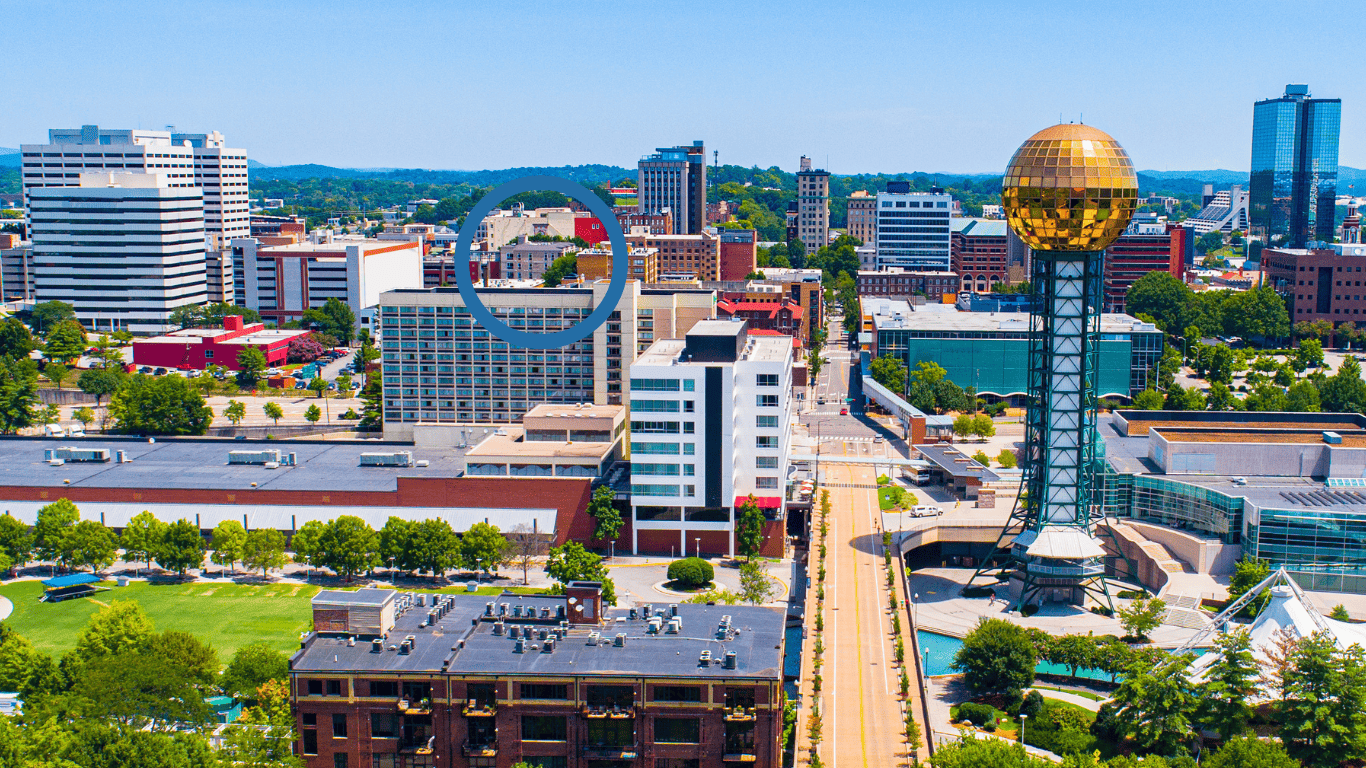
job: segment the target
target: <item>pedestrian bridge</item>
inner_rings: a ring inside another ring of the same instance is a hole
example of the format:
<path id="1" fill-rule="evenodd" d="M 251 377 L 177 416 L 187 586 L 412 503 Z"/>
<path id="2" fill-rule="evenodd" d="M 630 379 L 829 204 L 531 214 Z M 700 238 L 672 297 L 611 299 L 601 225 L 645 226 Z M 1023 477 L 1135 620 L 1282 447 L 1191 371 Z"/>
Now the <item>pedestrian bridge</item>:
<path id="1" fill-rule="evenodd" d="M 903 434 L 911 444 L 923 443 L 928 438 L 950 437 L 952 433 L 952 417 L 927 414 L 909 403 L 902 397 L 880 384 L 870 374 L 870 352 L 860 351 L 860 367 L 862 391 L 867 400 L 875 403 L 898 420 L 902 427 Z"/>

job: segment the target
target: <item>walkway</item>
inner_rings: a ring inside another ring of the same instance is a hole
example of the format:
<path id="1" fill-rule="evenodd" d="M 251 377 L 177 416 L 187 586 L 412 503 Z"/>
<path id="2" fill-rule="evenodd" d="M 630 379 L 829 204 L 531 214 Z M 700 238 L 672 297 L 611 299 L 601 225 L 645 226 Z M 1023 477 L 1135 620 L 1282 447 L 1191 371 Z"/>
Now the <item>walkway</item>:
<path id="1" fill-rule="evenodd" d="M 832 503 L 827 576 L 825 680 L 822 709 L 827 727 L 825 740 L 819 751 L 824 762 L 832 767 L 891 768 L 909 763 L 903 732 L 903 721 L 891 628 L 881 549 L 874 471 L 868 467 L 843 465 L 825 467 Z"/>

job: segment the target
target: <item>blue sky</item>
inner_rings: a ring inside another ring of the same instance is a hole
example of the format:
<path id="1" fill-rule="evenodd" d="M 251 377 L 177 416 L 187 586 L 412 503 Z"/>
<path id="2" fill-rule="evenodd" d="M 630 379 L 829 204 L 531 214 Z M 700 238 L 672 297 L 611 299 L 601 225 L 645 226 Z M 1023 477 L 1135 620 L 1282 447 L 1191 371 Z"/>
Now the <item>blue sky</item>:
<path id="1" fill-rule="evenodd" d="M 492 168 L 601 162 L 629 166 L 654 147 L 701 140 L 725 162 L 795 169 L 801 153 L 836 172 L 908 171 L 989 172 L 1001 170 L 1020 141 L 1047 124 L 1080 116 L 1118 138 L 1142 170 L 1247 169 L 1252 101 L 1279 95 L 1287 82 L 1307 82 L 1316 96 L 1343 98 L 1342 165 L 1366 167 L 1366 84 L 1351 3 L 1203 2 L 911 2 L 633 3 L 264 2 L 168 3 L 146 0 L 138 3 L 0 2 L 0 64 L 7 72 L 0 110 L 0 147 L 45 141 L 47 128 L 86 124 L 221 132 L 265 164 L 319 163 L 355 167 Z"/>

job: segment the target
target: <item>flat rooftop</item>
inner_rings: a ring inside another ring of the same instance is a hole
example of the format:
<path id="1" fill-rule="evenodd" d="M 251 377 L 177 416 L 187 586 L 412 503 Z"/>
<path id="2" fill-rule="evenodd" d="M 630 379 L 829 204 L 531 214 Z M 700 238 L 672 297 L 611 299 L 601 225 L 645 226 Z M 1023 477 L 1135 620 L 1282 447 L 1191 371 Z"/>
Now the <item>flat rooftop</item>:
<path id="1" fill-rule="evenodd" d="M 1328 444 L 1322 432 L 1310 429 L 1296 430 L 1281 428 L 1230 428 L 1182 426 L 1178 427 L 1150 427 L 1149 432 L 1156 432 L 1170 442 L 1217 443 L 1302 444 Z M 1366 431 L 1336 431 L 1342 441 L 1336 445 L 1346 447 L 1366 447 Z"/>
<path id="2" fill-rule="evenodd" d="M 465 454 L 469 460 L 503 457 L 534 459 L 538 458 L 555 459 L 592 459 L 596 461 L 603 459 L 614 450 L 615 442 L 591 442 L 525 441 L 523 427 L 502 427 L 500 433 L 491 434 Z"/>
<path id="3" fill-rule="evenodd" d="M 552 617 L 559 606 L 567 605 L 564 596 L 503 594 L 497 597 L 454 595 L 453 608 L 433 626 L 421 627 L 428 610 L 416 606 L 399 615 L 380 653 L 374 653 L 370 642 L 361 640 L 350 646 L 345 635 L 311 635 L 306 646 L 295 654 L 291 668 L 296 672 L 448 672 L 454 674 L 489 674 L 567 676 L 601 675 L 606 676 L 643 675 L 692 679 L 781 678 L 785 619 L 781 611 L 764 607 L 682 604 L 677 607 L 683 625 L 679 634 L 649 634 L 644 618 L 630 619 L 628 608 L 607 609 L 602 624 L 573 626 L 551 653 L 542 653 L 540 639 L 528 640 L 523 653 L 515 653 L 516 640 L 509 633 L 494 635 L 494 623 L 483 619 L 487 602 L 550 608 Z M 554 628 L 558 623 L 512 618 L 510 610 L 504 627 Z M 404 655 L 389 648 L 411 634 L 415 638 L 412 653 Z M 736 670 L 724 670 L 720 661 L 728 650 L 736 653 Z M 716 637 L 723 616 L 730 616 L 732 630 L 724 640 Z M 703 666 L 699 661 L 704 649 L 717 661 Z M 611 644 L 618 633 L 626 634 L 624 648 Z M 667 604 L 655 603 L 656 611 L 667 612 Z"/>
<path id="4" fill-rule="evenodd" d="M 975 478 L 983 482 L 993 482 L 1001 479 L 994 472 L 971 458 L 971 455 L 951 445 L 918 445 L 914 447 L 925 459 L 952 476 Z"/>
<path id="5" fill-rule="evenodd" d="M 1010 332 L 1026 334 L 1030 331 L 1030 317 L 1027 313 L 1013 312 L 968 312 L 959 310 L 955 305 L 929 304 L 918 305 L 913 308 L 905 300 L 869 298 L 865 311 L 871 315 L 877 330 L 908 330 L 922 332 Z M 1101 333 L 1121 334 L 1138 332 L 1157 333 L 1155 326 L 1124 314 L 1104 313 L 1101 317 Z"/>
<path id="6" fill-rule="evenodd" d="M 456 477 L 462 473 L 461 448 L 418 448 L 410 444 L 358 441 L 180 440 L 104 437 L 66 438 L 0 438 L 0 486 L 249 490 L 256 489 L 318 491 L 395 491 L 399 477 Z M 44 450 L 67 446 L 85 449 L 107 448 L 114 457 L 120 449 L 126 452 L 131 462 L 69 462 L 53 468 L 44 461 Z M 297 465 L 269 469 L 259 465 L 228 464 L 228 451 L 279 450 L 281 454 L 296 453 Z M 428 460 L 428 467 L 360 467 L 360 453 L 411 451 L 415 460 Z"/>
<path id="7" fill-rule="evenodd" d="M 542 403 L 535 406 L 525 414 L 524 418 L 550 418 L 557 417 L 614 419 L 625 409 L 623 405 L 601 405 L 588 403 L 580 404 L 558 404 Z"/>

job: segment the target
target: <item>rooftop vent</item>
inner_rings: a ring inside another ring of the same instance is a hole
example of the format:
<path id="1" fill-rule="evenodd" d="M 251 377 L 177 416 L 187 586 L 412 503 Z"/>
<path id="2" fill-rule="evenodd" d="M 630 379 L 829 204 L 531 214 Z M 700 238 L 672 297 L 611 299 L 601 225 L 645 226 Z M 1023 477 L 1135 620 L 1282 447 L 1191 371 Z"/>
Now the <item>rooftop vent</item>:
<path id="1" fill-rule="evenodd" d="M 383 651 L 383 640 L 379 638 L 372 639 L 370 653 L 379 653 Z"/>
<path id="2" fill-rule="evenodd" d="M 1323 431 L 1322 436 L 1323 442 L 1327 444 L 1339 445 L 1342 444 L 1342 438 L 1340 434 L 1332 431 Z"/>
<path id="3" fill-rule="evenodd" d="M 111 455 L 108 449 L 96 449 L 67 446 L 45 451 L 45 460 L 60 459 L 70 462 L 109 462 Z"/>
<path id="4" fill-rule="evenodd" d="M 667 625 L 666 632 L 668 634 L 679 634 L 681 630 L 681 620 L 675 617 L 670 620 Z"/>
<path id="5" fill-rule="evenodd" d="M 280 450 L 260 450 L 258 451 L 228 451 L 228 465 L 265 465 L 272 462 L 278 466 L 280 462 Z"/>
<path id="6" fill-rule="evenodd" d="M 496 636 L 503 636 L 505 633 L 505 626 L 503 622 L 499 621 L 494 623 L 493 628 L 493 634 Z"/>
<path id="7" fill-rule="evenodd" d="M 360 466 L 380 466 L 409 467 L 413 466 L 412 451 L 403 451 L 401 452 L 390 452 L 384 453 L 378 452 L 360 453 Z"/>
<path id="8" fill-rule="evenodd" d="M 601 636 L 599 632 L 590 632 L 588 636 L 588 642 L 585 644 L 591 646 L 596 646 L 599 642 Z"/>
<path id="9" fill-rule="evenodd" d="M 541 649 L 542 653 L 553 653 L 554 651 L 556 640 L 553 638 L 548 638 L 543 641 Z"/>
<path id="10" fill-rule="evenodd" d="M 514 652 L 520 654 L 525 652 L 526 648 L 526 644 L 525 640 L 518 638 L 514 648 Z"/>
<path id="11" fill-rule="evenodd" d="M 613 645 L 616 647 L 625 647 L 626 643 L 626 633 L 616 633 Z"/>
<path id="12" fill-rule="evenodd" d="M 700 653 L 699 662 L 699 666 L 707 666 L 711 664 L 712 658 L 712 654 L 710 650 L 702 650 Z"/>
<path id="13" fill-rule="evenodd" d="M 737 661 L 737 654 L 733 651 L 727 651 L 724 656 L 723 665 L 723 669 L 732 670 L 736 669 Z"/>
<path id="14" fill-rule="evenodd" d="M 678 604 L 669 604 L 669 613 L 670 617 L 678 617 Z"/>

